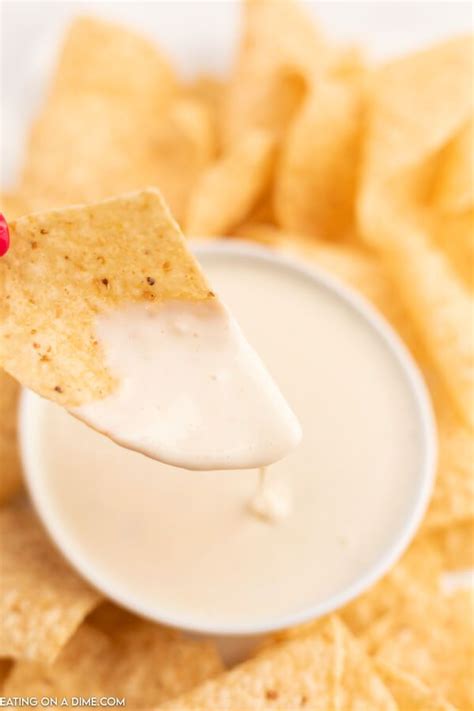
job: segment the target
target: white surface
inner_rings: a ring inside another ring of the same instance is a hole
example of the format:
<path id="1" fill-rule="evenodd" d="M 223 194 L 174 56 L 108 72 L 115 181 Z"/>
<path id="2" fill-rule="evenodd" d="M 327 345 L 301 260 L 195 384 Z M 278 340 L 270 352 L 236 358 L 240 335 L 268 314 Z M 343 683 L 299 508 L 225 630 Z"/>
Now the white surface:
<path id="1" fill-rule="evenodd" d="M 84 532 L 82 518 L 77 519 L 81 525 L 76 529 L 65 524 L 63 513 L 67 510 L 67 497 L 74 503 L 85 492 L 88 503 L 76 511 L 69 511 L 67 520 L 71 522 L 75 514 L 85 510 L 93 511 L 97 503 L 101 511 L 107 500 L 107 492 L 114 494 L 109 484 L 104 492 L 100 488 L 100 483 L 91 470 L 94 481 L 82 486 L 81 469 L 74 470 L 74 463 L 79 460 L 72 451 L 71 475 L 74 488 L 70 491 L 65 489 L 59 499 L 63 503 L 60 507 L 54 504 L 56 486 L 48 487 L 49 479 L 41 463 L 44 450 L 41 446 L 41 418 L 44 407 L 40 398 L 27 392 L 23 399 L 21 411 L 20 438 L 26 479 L 35 504 L 49 532 L 65 555 L 82 574 L 109 597 L 138 613 L 153 619 L 190 630 L 220 634 L 254 634 L 295 624 L 323 615 L 343 605 L 368 588 L 393 565 L 409 543 L 417 528 L 422 517 L 432 488 L 434 472 L 436 441 L 431 409 L 424 384 L 409 355 L 392 330 L 362 299 L 335 280 L 319 271 L 264 249 L 232 241 L 200 248 L 197 255 L 216 254 L 231 255 L 234 260 L 238 258 L 249 259 L 254 266 L 271 261 L 279 270 L 293 266 L 289 273 L 292 278 L 302 279 L 308 287 L 314 284 L 315 299 L 325 299 L 321 294 L 326 293 L 329 298 L 345 304 L 349 310 L 357 314 L 356 321 L 363 321 L 383 350 L 393 357 L 392 364 L 400 374 L 399 384 L 403 383 L 408 396 L 407 405 L 410 409 L 406 421 L 413 422 L 418 444 L 413 459 L 407 458 L 407 466 L 411 467 L 402 486 L 390 488 L 390 483 L 397 485 L 397 478 L 387 474 L 387 480 L 377 478 L 381 471 L 389 471 L 378 467 L 377 450 L 372 451 L 375 458 L 372 467 L 364 463 L 364 472 L 371 471 L 370 484 L 361 486 L 356 491 L 343 479 L 348 470 L 343 458 L 330 456 L 327 462 L 334 460 L 333 464 L 318 469 L 320 474 L 314 481 L 319 502 L 323 496 L 326 503 L 320 505 L 319 512 L 314 518 L 315 523 L 322 522 L 321 534 L 311 532 L 303 539 L 303 533 L 297 528 L 295 537 L 287 539 L 284 529 L 272 533 L 270 544 L 273 549 L 278 532 L 282 545 L 301 546 L 306 551 L 303 563 L 299 557 L 291 557 L 292 573 L 288 575 L 294 580 L 302 575 L 300 565 L 317 557 L 321 564 L 325 550 L 337 550 L 323 565 L 343 560 L 351 563 L 344 572 L 345 564 L 341 566 L 342 577 L 338 577 L 333 585 L 322 587 L 324 575 L 318 581 L 318 598 L 312 585 L 300 600 L 297 594 L 296 601 L 287 606 L 272 605 L 277 612 L 254 615 L 244 610 L 235 618 L 226 611 L 218 617 L 217 604 L 212 619 L 196 610 L 191 599 L 182 596 L 181 604 L 175 604 L 176 589 L 167 604 L 161 586 L 159 593 L 152 590 L 152 580 L 147 577 L 149 588 L 133 591 L 128 584 L 123 585 L 123 577 L 115 576 L 113 569 L 106 570 L 109 562 L 110 548 L 105 563 L 98 560 L 95 551 L 102 550 L 103 534 L 109 538 L 113 547 L 119 539 L 124 548 L 136 545 L 134 534 L 135 524 L 130 528 L 123 513 L 118 512 L 117 524 L 110 518 L 110 526 L 102 531 L 92 527 Z M 377 547 L 365 558 L 361 546 L 351 552 L 350 545 L 345 558 L 339 544 L 339 534 L 343 532 L 346 540 L 350 540 L 352 529 L 346 530 L 345 526 L 355 519 L 358 527 L 370 524 L 369 540 L 377 543 Z M 331 436 L 335 434 L 334 428 L 325 429 L 322 421 L 316 426 L 309 413 L 305 411 L 307 430 L 312 442 L 318 431 L 323 433 L 328 445 L 334 453 Z M 166 532 L 181 530 L 179 519 L 170 507 L 171 520 L 164 522 L 168 513 L 162 510 L 157 519 L 160 526 L 164 523 L 166 546 Z M 300 472 L 306 468 L 311 473 L 315 452 L 310 448 L 302 451 L 304 460 L 295 462 L 295 472 Z M 168 487 L 175 489 L 174 480 L 162 478 L 157 491 L 149 496 L 153 517 L 158 510 L 152 502 L 159 502 L 158 495 Z M 118 448 L 108 452 L 111 470 L 117 473 L 117 486 L 120 491 L 119 464 L 113 457 L 130 457 L 130 452 L 120 455 Z M 210 495 L 206 500 L 205 516 L 226 515 L 226 498 L 218 513 Z M 158 548 L 159 539 L 151 537 L 152 548 L 144 559 L 146 576 Z M 303 476 L 299 482 L 300 506 L 305 500 L 305 490 L 309 491 L 308 479 Z M 356 404 L 347 399 L 341 414 L 357 411 L 362 398 L 358 397 Z M 373 517 L 361 518 L 368 495 L 373 497 L 371 501 Z M 212 479 L 213 486 L 220 487 L 220 495 L 225 495 L 225 474 L 221 473 L 218 480 Z M 365 435 L 363 449 L 370 454 L 370 446 L 366 442 L 371 440 L 373 420 L 367 419 L 371 424 Z M 243 564 L 234 571 L 232 567 L 234 559 L 231 554 L 228 561 L 231 567 L 226 575 L 231 576 L 236 574 L 239 581 L 239 572 L 245 568 Z M 267 535 L 268 529 L 260 529 L 261 522 L 253 522 L 260 530 L 251 532 L 255 540 Z M 124 474 L 133 469 L 137 479 L 140 473 L 131 458 L 124 470 Z M 89 438 L 90 452 L 94 451 L 91 437 L 96 433 L 84 433 L 84 442 L 81 438 L 81 448 Z M 245 472 L 238 472 L 239 480 L 226 479 L 232 490 L 237 481 L 239 487 Z M 323 407 L 315 410 L 324 421 L 325 406 L 329 404 L 326 396 L 322 401 Z M 307 380 L 305 392 L 311 393 L 308 398 L 314 398 L 315 378 L 311 387 Z M 188 509 L 195 506 L 197 497 L 192 495 L 186 502 Z M 268 610 L 266 593 L 257 610 Z M 273 579 L 280 580 L 284 572 L 276 567 Z M 279 369 L 279 378 L 291 377 L 291 372 Z M 63 473 L 60 465 L 53 464 L 51 472 Z M 179 589 L 184 592 L 191 589 L 192 585 L 182 583 Z M 204 580 L 204 599 L 208 601 L 205 583 L 213 577 L 206 576 Z M 251 338 L 251 319 L 244 326 Z M 271 563 L 278 563 L 278 544 Z M 165 472 L 167 477 L 178 477 L 180 472 Z M 92 533 L 92 539 L 83 546 L 81 535 L 84 539 Z M 358 455 L 352 450 L 347 436 L 345 441 L 356 460 Z M 266 357 L 269 358 L 272 341 L 268 340 Z M 288 569 L 288 557 L 283 556 L 284 570 Z M 380 455 L 380 464 L 389 451 L 385 449 Z M 154 482 L 158 482 L 159 471 L 153 470 Z M 301 388 L 291 394 L 296 397 L 301 398 Z M 74 441 L 68 432 L 64 437 L 64 441 Z M 286 392 L 289 382 L 282 381 L 282 387 Z M 330 511 L 328 523 L 324 523 L 326 511 Z M 246 610 L 251 611 L 254 607 L 251 599 Z M 330 475 L 330 479 L 321 487 L 321 481 Z M 132 502 L 131 510 L 138 510 L 137 504 Z M 189 534 L 181 536 L 179 540 L 188 540 Z M 60 478 L 59 482 L 69 485 L 68 480 Z M 240 590 L 237 581 L 231 590 Z M 253 327 L 258 329 L 260 321 L 255 321 Z M 185 565 L 181 571 L 187 574 L 188 569 Z M 58 433 L 59 427 L 54 423 L 54 431 Z M 123 561 L 130 560 L 124 552 Z M 201 560 L 193 554 L 192 561 Z M 258 336 L 254 329 L 252 340 Z M 151 487 L 155 484 L 150 482 L 144 485 Z M 391 358 L 383 359 L 388 365 Z M 383 418 L 382 425 L 390 419 Z M 65 456 L 59 454 L 61 463 Z M 227 526 L 223 520 L 222 531 Z M 338 424 L 338 431 L 345 429 Z M 394 461 L 393 451 L 389 460 Z M 294 482 L 295 493 L 299 489 Z M 321 438 L 318 445 L 323 449 Z M 268 566 L 270 569 L 270 560 L 267 555 Z M 247 490 L 244 486 L 244 501 Z M 260 560 L 254 560 L 256 564 L 260 565 Z M 306 364 L 304 372 L 309 372 Z M 222 570 L 226 569 L 222 560 Z M 187 525 L 186 515 L 183 522 Z M 332 541 L 333 549 L 328 545 Z M 332 417 L 337 417 L 333 410 Z M 165 561 L 162 554 L 160 560 Z M 265 345 L 264 340 L 259 346 Z"/>
<path id="2" fill-rule="evenodd" d="M 237 37 L 240 11 L 238 3 L 231 0 L 177 0 L 141 2 L 99 2 L 2 0 L 0 13 L 1 63 L 0 185 L 5 186 L 14 179 L 28 125 L 43 95 L 64 28 L 70 19 L 78 13 L 92 13 L 114 19 L 150 34 L 172 58 L 184 76 L 188 76 L 204 71 L 213 71 L 223 74 L 230 67 Z M 363 44 L 369 54 L 377 58 L 389 57 L 428 44 L 432 41 L 472 30 L 472 7 L 470 2 L 447 0 L 443 2 L 415 1 L 333 2 L 305 2 L 307 6 L 329 35 L 337 39 Z"/>

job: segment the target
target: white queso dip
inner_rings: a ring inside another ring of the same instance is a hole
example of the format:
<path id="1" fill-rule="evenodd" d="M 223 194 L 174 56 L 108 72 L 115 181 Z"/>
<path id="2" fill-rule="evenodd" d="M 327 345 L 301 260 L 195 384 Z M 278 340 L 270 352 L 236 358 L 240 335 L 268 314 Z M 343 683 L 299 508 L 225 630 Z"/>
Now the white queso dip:
<path id="1" fill-rule="evenodd" d="M 250 344 L 261 357 L 302 426 L 303 442 L 286 457 L 267 469 L 267 494 L 281 515 L 267 517 L 257 469 L 203 472 L 174 468 L 118 446 L 53 404 L 30 395 L 28 441 L 24 449 L 34 454 L 35 475 L 29 479 L 34 498 L 55 539 L 80 570 L 114 598 L 154 618 L 196 630 L 256 631 L 323 606 L 372 573 L 395 546 L 413 512 L 426 468 L 425 425 L 413 382 L 418 378 L 377 328 L 329 283 L 279 259 L 270 259 L 256 250 L 218 249 L 210 247 L 197 254 L 210 282 L 237 319 Z"/>

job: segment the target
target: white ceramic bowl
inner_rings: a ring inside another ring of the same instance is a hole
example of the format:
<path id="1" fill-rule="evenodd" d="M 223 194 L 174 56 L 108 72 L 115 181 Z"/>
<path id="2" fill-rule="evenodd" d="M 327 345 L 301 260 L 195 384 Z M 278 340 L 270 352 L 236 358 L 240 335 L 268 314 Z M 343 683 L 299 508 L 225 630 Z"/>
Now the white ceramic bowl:
<path id="1" fill-rule="evenodd" d="M 276 619 L 266 619 L 257 624 L 202 625 L 194 622 L 191 615 L 185 619 L 177 618 L 157 605 L 152 609 L 117 592 L 107 579 L 83 556 L 73 553 L 65 538 L 61 527 L 46 504 L 44 481 L 37 465 L 38 458 L 34 443 L 37 439 L 32 436 L 38 422 L 40 399 L 31 392 L 24 391 L 20 411 L 20 442 L 27 485 L 35 506 L 48 532 L 64 555 L 79 572 L 108 597 L 137 613 L 156 621 L 200 633 L 219 635 L 255 635 L 297 624 L 333 611 L 350 601 L 374 584 L 394 564 L 412 539 L 424 513 L 432 489 L 436 459 L 436 436 L 431 404 L 422 378 L 413 360 L 391 327 L 360 297 L 331 276 L 306 264 L 260 247 L 235 240 L 202 243 L 194 248 L 198 256 L 216 252 L 249 257 L 256 260 L 276 262 L 302 274 L 328 289 L 359 315 L 384 343 L 398 364 L 411 392 L 422 439 L 420 446 L 422 463 L 417 477 L 413 478 L 413 489 L 410 493 L 409 513 L 401 524 L 397 534 L 376 561 L 359 575 L 350 585 L 322 602 Z"/>

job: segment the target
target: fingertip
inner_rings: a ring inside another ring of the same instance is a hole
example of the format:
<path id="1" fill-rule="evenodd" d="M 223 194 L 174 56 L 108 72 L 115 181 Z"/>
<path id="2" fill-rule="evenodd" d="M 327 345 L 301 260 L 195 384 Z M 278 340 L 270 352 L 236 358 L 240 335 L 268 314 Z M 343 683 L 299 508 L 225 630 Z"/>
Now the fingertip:
<path id="1" fill-rule="evenodd" d="M 8 224 L 4 215 L 0 213 L 0 257 L 5 255 L 9 249 L 10 243 L 10 237 Z"/>

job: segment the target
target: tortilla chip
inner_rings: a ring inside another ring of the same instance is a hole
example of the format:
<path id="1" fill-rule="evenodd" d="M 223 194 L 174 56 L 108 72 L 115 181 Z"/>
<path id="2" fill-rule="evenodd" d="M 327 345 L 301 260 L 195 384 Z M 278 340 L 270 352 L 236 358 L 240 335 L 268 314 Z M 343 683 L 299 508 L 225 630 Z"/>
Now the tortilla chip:
<path id="1" fill-rule="evenodd" d="M 445 213 L 462 213 L 473 208 L 474 204 L 474 118 L 471 117 L 443 151 L 442 160 L 442 166 L 439 172 L 433 192 L 432 200 L 438 210 Z"/>
<path id="2" fill-rule="evenodd" d="M 0 656 L 47 662 L 52 662 L 84 618 L 97 605 L 100 595 L 87 585 L 65 562 L 53 546 L 26 503 L 18 502 L 0 509 L 0 554 L 1 566 L 0 605 Z"/>
<path id="3" fill-rule="evenodd" d="M 162 111 L 159 120 L 149 114 L 123 109 L 121 102 L 111 98 L 93 95 L 74 95 L 69 98 L 53 101 L 33 129 L 23 183 L 31 196 L 31 204 L 34 209 L 52 208 L 73 203 L 93 201 L 124 192 L 153 185 L 159 186 L 177 218 L 183 217 L 189 195 L 196 181 L 215 154 L 215 136 L 210 115 L 206 108 L 197 102 L 189 100 L 175 101 L 166 112 Z M 84 132 L 84 125 L 91 127 Z M 63 177 L 58 181 L 58 174 Z"/>
<path id="4" fill-rule="evenodd" d="M 326 637 L 330 634 L 336 646 L 333 694 L 333 704 L 330 708 L 344 709 L 354 707 L 351 705 L 362 701 L 355 691 L 362 692 L 362 698 L 367 702 L 366 693 L 377 695 L 381 693 L 380 681 L 374 673 L 361 646 L 337 616 L 322 621 L 318 620 L 311 623 L 295 628 L 286 631 L 287 637 L 280 636 L 280 645 L 283 640 L 300 639 L 305 635 L 315 635 L 318 631 Z M 388 704 L 391 708 L 390 701 L 385 694 L 381 694 L 380 703 Z M 272 646 L 263 647 L 263 653 L 271 653 Z M 273 645 L 279 637 L 278 632 L 273 638 Z"/>
<path id="5" fill-rule="evenodd" d="M 159 187 L 175 218 L 179 221 L 184 219 L 190 195 L 197 182 L 207 167 L 215 157 L 217 142 L 216 129 L 210 112 L 205 105 L 195 100 L 183 99 L 175 102 L 157 127 L 150 157 L 153 161 L 153 172 L 152 181 Z"/>
<path id="6" fill-rule="evenodd" d="M 226 146 L 231 145 L 257 127 L 278 134 L 284 132 L 301 103 L 313 75 L 325 65 L 328 52 L 326 42 L 303 6 L 292 0 L 246 0 L 243 9 L 243 29 L 236 63 L 233 69 L 224 105 L 224 141 Z"/>
<path id="7" fill-rule="evenodd" d="M 474 426 L 474 411 L 472 407 L 474 395 L 474 341 L 471 336 L 471 325 L 474 312 L 474 301 L 472 293 L 461 283 L 448 259 L 430 243 L 421 229 L 405 223 L 397 234 L 393 234 L 390 243 L 383 246 L 381 252 L 388 272 L 413 321 L 423 345 L 445 384 L 455 406 L 468 425 Z M 394 216 L 387 213 L 385 218 L 397 220 Z"/>
<path id="8" fill-rule="evenodd" d="M 123 192 L 159 184 L 160 172 L 156 170 L 157 154 L 155 143 L 159 119 L 169 107 L 174 93 L 174 79 L 167 64 L 147 40 L 125 29 L 101 21 L 84 18 L 73 23 L 60 58 L 49 99 L 32 129 L 22 172 L 20 188 L 32 199 L 32 210 L 44 209 L 101 199 Z"/>
<path id="9" fill-rule="evenodd" d="M 471 423 L 473 418 L 471 404 L 474 393 L 474 343 L 470 335 L 470 325 L 474 311 L 473 295 L 459 277 L 447 253 L 436 247 L 433 237 L 445 227 L 446 222 L 437 219 L 437 215 L 428 215 L 425 208 L 413 205 L 408 209 L 406 200 L 408 191 L 405 184 L 403 199 L 406 203 L 380 203 L 380 209 L 375 222 L 379 239 L 377 246 L 380 257 L 417 331 L 422 349 L 428 358 L 436 367 L 439 376 L 444 382 L 454 404 L 466 423 Z M 423 168 L 424 176 L 416 186 L 417 191 L 426 189 L 426 172 Z M 468 248 L 455 258 L 464 260 L 472 248 Z M 400 199 L 400 190 L 395 196 Z M 444 241 L 449 237 L 449 233 L 444 236 Z M 454 252 L 460 246 L 454 245 Z"/>
<path id="10" fill-rule="evenodd" d="M 432 387 L 431 391 L 435 401 L 437 415 L 438 433 L 438 467 L 434 490 L 424 524 L 428 528 L 446 527 L 458 522 L 474 517 L 474 441 L 472 431 L 466 427 L 453 409 L 450 402 L 442 389 Z"/>
<path id="11" fill-rule="evenodd" d="M 391 694 L 376 672 L 361 645 L 338 618 L 333 618 L 332 623 L 335 646 L 337 650 L 336 655 L 335 684 L 333 708 L 338 709 L 360 708 L 367 709 L 396 709 L 397 707 Z"/>
<path id="12" fill-rule="evenodd" d="M 103 354 L 95 336 L 94 325 L 97 314 L 123 303 L 158 303 L 171 299 L 205 300 L 213 297 L 196 261 L 189 252 L 183 238 L 158 192 L 151 189 L 88 206 L 81 206 L 37 214 L 14 221 L 10 225 L 12 245 L 7 255 L 0 261 L 0 363 L 21 382 L 45 397 L 70 407 L 104 397 L 114 389 L 115 381 L 105 365 Z"/>
<path id="13" fill-rule="evenodd" d="M 3 692 L 12 696 L 53 696 L 70 698 L 74 696 L 112 696 L 126 699 L 127 707 L 138 708 L 160 704 L 181 694 L 222 671 L 223 667 L 214 645 L 209 642 L 186 639 L 178 632 L 141 619 L 108 604 L 99 609 L 82 625 L 64 648 L 53 664 L 49 665 L 27 662 L 16 663 Z"/>
<path id="14" fill-rule="evenodd" d="M 124 112 L 121 99 L 93 94 L 77 94 L 52 99 L 32 127 L 21 178 L 21 188 L 31 196 L 34 210 L 51 209 L 60 206 L 101 199 L 128 190 L 146 187 L 149 183 L 150 169 L 149 148 L 154 132 L 148 118 L 138 116 L 132 111 Z"/>
<path id="15" fill-rule="evenodd" d="M 432 688 L 429 687 L 408 672 L 403 671 L 392 665 L 379 660 L 376 664 L 376 669 L 383 681 L 394 697 L 399 707 L 400 711 L 456 711 L 455 707 L 447 701 Z"/>
<path id="16" fill-rule="evenodd" d="M 270 184 L 253 209 L 245 219 L 244 223 L 241 223 L 241 225 L 233 231 L 233 236 L 237 236 L 237 230 L 244 224 L 267 224 L 276 227 L 276 222 L 273 203 L 273 185 Z"/>
<path id="17" fill-rule="evenodd" d="M 346 709 L 350 698 L 352 707 L 371 711 L 396 710 L 395 702 L 374 671 L 369 660 L 355 640 L 337 618 L 332 617 L 320 624 L 319 629 L 306 637 L 276 645 L 213 680 L 202 685 L 184 696 L 164 705 L 164 709 L 195 709 L 199 708 L 235 710 L 250 709 L 299 709 L 308 708 L 323 711 L 330 709 Z"/>
<path id="18" fill-rule="evenodd" d="M 277 220 L 284 229 L 328 239 L 345 240 L 354 232 L 355 200 L 362 132 L 363 96 L 361 82 L 345 82 L 325 79 L 317 82 L 291 127 L 283 145 L 281 158 L 278 165 L 274 197 L 274 204 Z"/>
<path id="19" fill-rule="evenodd" d="M 420 193 L 432 184 L 432 169 L 439 159 L 438 154 L 464 125 L 472 114 L 473 96 L 472 38 L 467 37 L 449 41 L 390 63 L 377 72 L 372 88 L 368 131 L 364 159 L 364 174 L 358 208 L 360 230 L 365 239 L 379 249 L 399 293 L 417 328 L 425 349 L 436 364 L 455 404 L 467 423 L 474 424 L 472 405 L 474 394 L 474 343 L 469 328 L 474 310 L 473 300 L 444 254 L 435 248 L 428 233 L 430 226 L 420 219 Z"/>
<path id="20" fill-rule="evenodd" d="M 430 232 L 433 236 L 435 244 L 442 249 L 447 256 L 459 277 L 470 290 L 474 290 L 474 210 L 457 213 L 444 213 L 434 212 L 430 221 Z"/>
<path id="21" fill-rule="evenodd" d="M 375 302 L 405 341 L 417 362 L 428 387 L 435 413 L 438 438 L 438 446 L 437 469 L 434 487 L 428 509 L 423 522 L 424 530 L 436 529 L 464 522 L 474 516 L 474 438 L 471 430 L 457 412 L 445 384 L 440 379 L 439 372 L 426 352 L 413 329 L 405 309 L 400 307 L 395 291 L 390 287 L 376 295 Z"/>
<path id="22" fill-rule="evenodd" d="M 141 112 L 135 105 L 124 107 L 121 97 L 84 93 L 79 93 L 52 99 L 32 128 L 21 180 L 21 189 L 29 195 L 33 210 L 51 209 L 61 206 L 98 200 L 128 191 L 147 187 L 158 183 L 154 142 L 157 136 L 157 120 L 150 111 Z"/>
<path id="23" fill-rule="evenodd" d="M 359 81 L 362 76 L 369 70 L 369 64 L 365 49 L 356 45 L 349 45 L 347 46 L 332 48 L 332 53 L 328 65 L 327 72 L 333 78 L 341 80 Z"/>
<path id="24" fill-rule="evenodd" d="M 421 594 L 411 598 L 389 612 L 364 634 L 368 650 L 379 660 L 417 677 L 430 688 L 434 689 L 450 702 L 461 709 L 468 709 L 474 707 L 474 687 L 472 675 L 474 660 L 474 595 L 472 591 L 459 591 L 450 595 Z"/>
<path id="25" fill-rule="evenodd" d="M 191 236 L 206 237 L 216 235 L 226 236 L 232 229 L 246 218 L 264 194 L 270 183 L 275 159 L 275 143 L 272 135 L 261 131 L 253 131 L 236 144 L 206 171 L 198 182 L 191 197 L 185 222 L 185 233 Z"/>
<path id="26" fill-rule="evenodd" d="M 385 191 L 387 181 L 420 164 L 428 157 L 444 146 L 467 121 L 472 111 L 473 100 L 472 91 L 473 68 L 472 63 L 473 38 L 468 36 L 446 41 L 424 50 L 398 58 L 381 67 L 374 75 L 370 95 L 370 111 L 365 153 L 364 183 L 362 193 L 362 212 L 367 199 L 369 212 L 372 207 L 373 191 Z M 366 230 L 371 233 L 370 224 L 365 224 Z"/>
<path id="27" fill-rule="evenodd" d="M 27 661 L 20 661 L 15 664 L 4 688 L 4 694 L 8 696 L 19 695 L 41 697 L 47 695 L 69 696 L 75 693 L 77 680 L 83 680 L 84 687 L 79 689 L 79 696 L 83 691 L 85 696 L 95 690 L 91 676 L 91 671 L 100 676 L 103 671 L 103 664 L 110 656 L 110 646 L 107 637 L 84 622 L 62 648 L 57 658 L 46 663 Z"/>
<path id="28" fill-rule="evenodd" d="M 168 104 L 175 90 L 176 79 L 172 67 L 164 57 L 160 54 L 152 41 L 128 28 L 93 17 L 77 17 L 69 28 L 64 41 L 52 87 L 52 93 L 59 94 L 93 93 L 121 97 L 129 101 L 148 101 L 152 96 L 157 110 Z"/>
<path id="29" fill-rule="evenodd" d="M 0 503 L 5 502 L 21 489 L 22 472 L 17 439 L 17 409 L 20 387 L 18 383 L 0 368 Z"/>
<path id="30" fill-rule="evenodd" d="M 220 153 L 223 141 L 222 136 L 222 108 L 224 92 L 226 84 L 222 79 L 213 75 L 203 74 L 197 76 L 194 80 L 185 85 L 184 90 L 185 96 L 199 102 L 206 107 L 211 118 L 213 128 L 216 139 L 216 152 Z"/>
<path id="31" fill-rule="evenodd" d="M 184 86 L 185 95 L 204 103 L 214 113 L 218 115 L 223 93 L 225 86 L 225 81 L 217 76 L 209 74 L 200 74 Z"/>
<path id="32" fill-rule="evenodd" d="M 444 570 L 451 572 L 474 568 L 474 519 L 447 528 L 433 531 L 431 534 L 434 543 L 438 548 L 442 557 Z"/>

